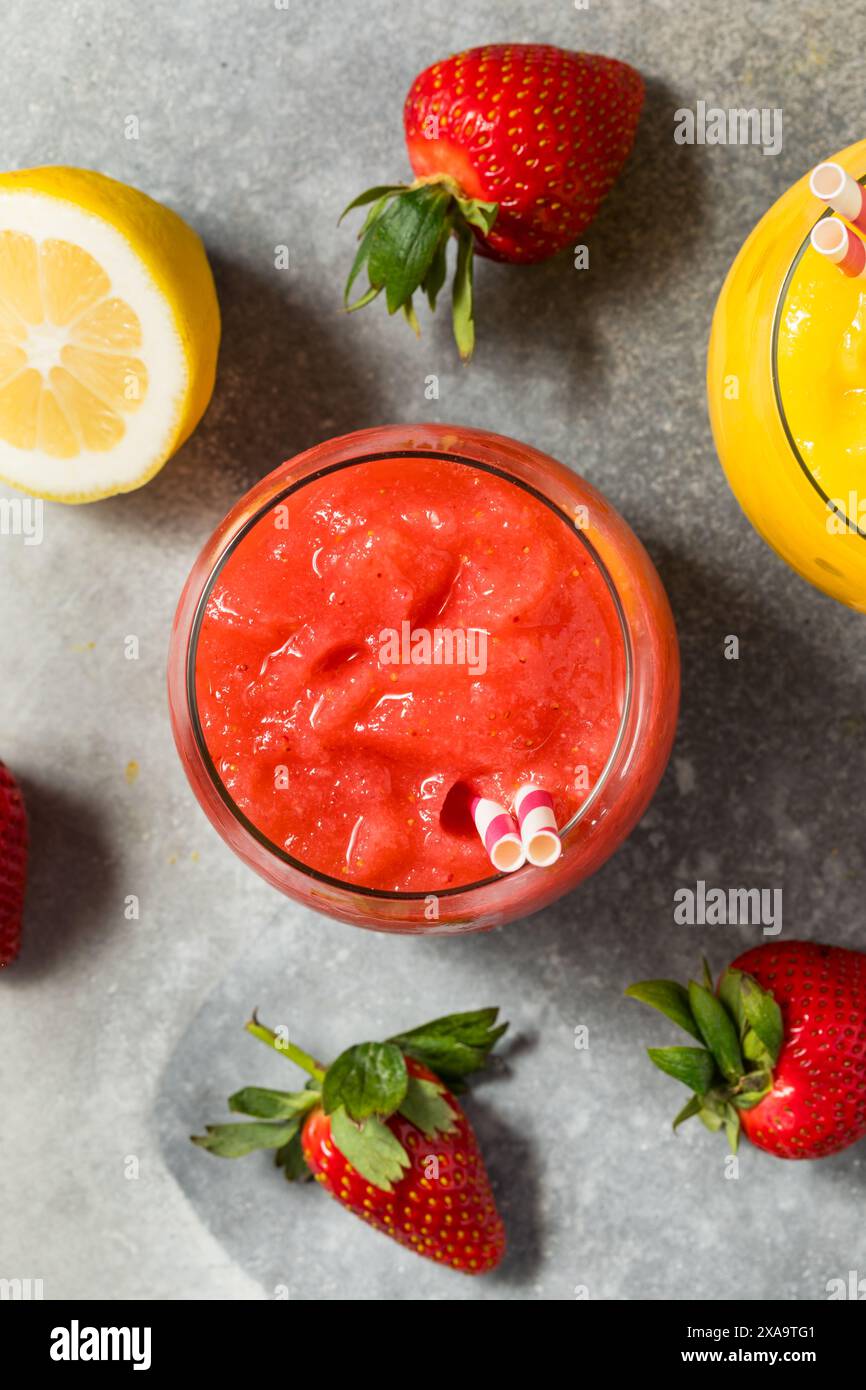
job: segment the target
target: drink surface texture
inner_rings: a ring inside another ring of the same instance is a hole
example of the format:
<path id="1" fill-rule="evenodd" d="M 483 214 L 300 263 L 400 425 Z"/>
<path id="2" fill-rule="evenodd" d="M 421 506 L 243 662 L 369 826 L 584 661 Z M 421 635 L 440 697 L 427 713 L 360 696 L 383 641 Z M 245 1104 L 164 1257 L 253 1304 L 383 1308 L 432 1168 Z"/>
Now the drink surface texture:
<path id="1" fill-rule="evenodd" d="M 456 887 L 490 877 L 492 870 L 467 811 L 472 791 L 509 805 L 519 785 L 533 781 L 552 792 L 559 824 L 565 824 L 597 781 L 617 738 L 624 698 L 625 654 L 617 610 L 604 575 L 568 519 L 515 483 L 484 470 L 441 459 L 393 458 L 358 463 L 312 480 L 276 504 L 245 534 L 220 568 L 207 598 L 196 651 L 195 686 L 203 736 L 218 776 L 239 810 L 276 847 L 321 874 L 377 890 L 419 892 Z"/>

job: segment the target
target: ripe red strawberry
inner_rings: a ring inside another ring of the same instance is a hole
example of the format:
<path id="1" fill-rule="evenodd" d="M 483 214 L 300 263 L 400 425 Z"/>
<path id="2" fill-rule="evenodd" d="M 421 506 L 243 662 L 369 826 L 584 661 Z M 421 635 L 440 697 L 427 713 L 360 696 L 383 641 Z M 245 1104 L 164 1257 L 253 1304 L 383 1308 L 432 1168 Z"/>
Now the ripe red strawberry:
<path id="1" fill-rule="evenodd" d="M 866 954 L 809 942 L 791 941 L 761 945 L 739 956 L 722 975 L 714 993 L 709 977 L 703 986 L 691 982 L 687 990 L 671 981 L 648 981 L 631 987 L 626 993 L 656 1007 L 693 1035 L 704 1046 L 648 1049 L 656 1066 L 688 1084 L 695 1094 L 673 1124 L 697 1113 L 710 1129 L 726 1128 L 733 1149 L 741 1129 L 753 1144 L 779 1157 L 793 1159 L 819 1158 L 841 1151 L 866 1135 Z"/>
<path id="2" fill-rule="evenodd" d="M 412 295 L 420 287 L 434 307 L 446 275 L 446 247 L 452 232 L 460 244 L 453 290 L 455 335 L 462 356 L 470 357 L 474 341 L 472 306 L 472 246 L 488 256 L 517 264 L 541 261 L 568 246 L 590 224 L 631 150 L 644 98 L 644 81 L 634 69 L 619 60 L 537 44 L 509 44 L 474 48 L 432 65 L 414 80 L 404 106 L 405 135 L 416 184 L 374 187 L 348 206 L 374 204 L 361 231 L 361 245 L 346 288 L 346 301 L 361 267 L 366 263 L 371 287 L 351 308 L 361 307 L 385 289 L 389 313 L 401 308 L 417 330 Z"/>
<path id="3" fill-rule="evenodd" d="M 505 1253 L 505 1235 L 478 1145 L 468 1120 L 445 1083 L 455 1087 L 486 1063 L 487 1055 L 508 1025 L 496 1025 L 496 1008 L 444 1017 L 381 1043 L 363 1043 L 347 1049 L 327 1068 L 253 1018 L 246 1029 L 306 1070 L 310 1078 L 304 1091 L 291 1093 L 249 1087 L 229 1098 L 229 1109 L 255 1117 L 257 1121 L 207 1127 L 207 1135 L 193 1140 L 218 1156 L 237 1157 L 257 1149 L 271 1148 L 290 1179 L 314 1176 L 342 1205 L 394 1240 L 421 1255 L 468 1274 L 482 1274 L 496 1267 Z"/>
<path id="4" fill-rule="evenodd" d="M 625 63 L 598 55 L 567 51 L 548 45 L 491 45 L 461 53 L 424 71 L 413 83 L 404 107 L 405 135 L 412 167 L 417 177 L 448 175 L 456 181 L 464 196 L 499 205 L 499 213 L 490 233 L 476 235 L 481 252 L 509 262 L 536 262 L 557 253 L 589 225 L 631 151 L 643 101 L 645 87 L 639 74 Z"/>
<path id="5" fill-rule="evenodd" d="M 316 1179 L 344 1206 L 388 1236 L 420 1254 L 472 1275 L 487 1272 L 497 1266 L 505 1253 L 505 1234 L 473 1130 L 452 1094 L 439 1087 L 440 1098 L 451 1111 L 454 1127 L 431 1138 L 397 1111 L 385 1123 L 409 1157 L 410 1166 L 388 1192 L 365 1181 L 334 1143 L 330 1118 L 319 1107 L 311 1111 L 303 1126 L 303 1154 Z M 407 1057 L 408 1074 L 438 1087 L 438 1079 L 426 1068 Z"/>
<path id="6" fill-rule="evenodd" d="M 26 878 L 28 843 L 28 829 L 23 797 L 16 781 L 4 764 L 0 761 L 0 968 L 9 965 L 15 958 L 19 951 Z"/>

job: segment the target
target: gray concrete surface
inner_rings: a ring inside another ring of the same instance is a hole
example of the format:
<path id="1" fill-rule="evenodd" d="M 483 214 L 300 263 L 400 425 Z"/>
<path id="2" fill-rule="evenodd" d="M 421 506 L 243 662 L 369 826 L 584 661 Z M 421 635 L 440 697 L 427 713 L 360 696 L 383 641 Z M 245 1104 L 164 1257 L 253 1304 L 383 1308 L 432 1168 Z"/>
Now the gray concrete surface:
<path id="1" fill-rule="evenodd" d="M 702 950 L 719 965 L 756 937 L 746 929 L 674 927 L 672 892 L 696 879 L 784 887 L 785 932 L 857 946 L 863 937 L 863 619 L 809 589 L 766 549 L 741 516 L 716 464 L 704 408 L 703 362 L 711 309 L 727 265 L 753 221 L 810 163 L 861 136 L 863 18 L 789 0 L 751 0 L 728 8 L 681 0 L 594 0 L 581 12 L 568 0 L 289 1 L 146 0 L 121 6 L 86 0 L 51 7 L 9 0 L 2 16 L 0 166 L 68 162 L 98 167 L 171 203 L 202 231 L 215 267 L 226 325 L 218 388 L 203 427 L 144 492 L 83 509 L 47 508 L 42 546 L 2 537 L 0 754 L 21 777 L 34 824 L 26 949 L 0 983 L 0 1276 L 43 1278 L 46 1297 L 262 1299 L 284 1284 L 293 1298 L 570 1299 L 580 1284 L 595 1298 L 824 1298 L 827 1279 L 866 1271 L 863 1218 L 866 1166 L 858 1149 L 816 1165 L 786 1165 L 746 1150 L 738 1182 L 724 1180 L 723 1146 L 700 1129 L 670 1134 L 676 1084 L 653 1073 L 641 1050 L 669 1032 L 620 993 L 633 977 L 692 970 Z M 584 472 L 618 504 L 657 560 L 674 603 L 684 655 L 684 712 L 674 760 L 654 805 L 624 850 L 572 898 L 528 923 L 462 941 L 383 939 L 315 918 L 290 906 L 233 859 L 196 808 L 171 745 L 163 689 L 168 626 L 181 584 L 200 543 L 243 488 L 297 449 L 353 427 L 431 415 L 521 435 Z M 650 94 L 633 161 L 589 235 L 592 271 L 578 274 L 566 259 L 525 271 L 478 266 L 479 354 L 468 371 L 456 363 L 444 319 L 417 342 L 378 305 L 347 322 L 338 309 L 352 232 L 334 227 L 339 209 L 362 186 L 406 172 L 399 109 L 413 73 L 447 51 L 492 39 L 547 40 L 621 56 L 645 72 Z M 511 1232 L 512 1254 L 497 1277 L 471 1282 L 405 1255 L 312 1191 L 291 1192 L 263 1157 L 222 1165 L 186 1142 L 240 1082 L 287 1080 L 286 1068 L 241 1032 L 253 1004 L 324 1053 L 445 1009 L 499 1002 L 514 1028 L 504 1067 L 471 1102 Z M 785 147 L 776 159 L 752 149 L 675 147 L 672 112 L 697 101 L 785 108 Z M 724 661 L 721 642 L 732 631 L 741 638 L 740 662 Z M 273 270 L 273 247 L 290 246 L 291 270 Z M 424 400 L 427 373 L 441 376 L 441 401 Z M 124 660 L 125 635 L 140 637 L 141 660 Z M 126 895 L 140 895 L 140 921 L 124 919 Z M 128 114 L 140 118 L 140 140 L 123 138 Z M 589 1051 L 572 1046 L 578 1024 L 589 1026 Z"/>

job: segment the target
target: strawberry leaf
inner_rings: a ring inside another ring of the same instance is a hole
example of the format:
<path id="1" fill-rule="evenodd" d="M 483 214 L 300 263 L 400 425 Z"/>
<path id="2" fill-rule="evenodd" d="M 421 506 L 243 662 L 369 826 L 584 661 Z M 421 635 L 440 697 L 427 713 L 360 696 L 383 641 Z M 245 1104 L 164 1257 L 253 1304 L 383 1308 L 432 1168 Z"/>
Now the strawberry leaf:
<path id="1" fill-rule="evenodd" d="M 332 1114 L 342 1106 L 353 1120 L 360 1121 L 373 1114 L 388 1116 L 399 1107 L 407 1092 L 408 1076 L 405 1060 L 399 1047 L 390 1042 L 379 1043 L 370 1042 L 356 1045 L 343 1052 L 327 1070 L 322 1091 L 322 1104 L 326 1114 Z"/>
<path id="2" fill-rule="evenodd" d="M 388 191 L 369 209 L 359 235 L 359 246 L 344 291 L 344 304 L 348 312 L 353 312 L 371 302 L 381 293 L 381 286 L 370 286 L 366 292 L 350 306 L 349 298 L 356 279 L 369 255 L 375 231 L 375 225 L 386 204 L 397 192 L 402 190 L 402 186 L 396 190 Z"/>
<path id="3" fill-rule="evenodd" d="M 452 1132 L 458 1127 L 453 1109 L 443 1094 L 444 1088 L 436 1082 L 410 1075 L 407 1093 L 399 1108 L 399 1113 L 423 1133 L 428 1139 L 440 1134 Z"/>
<path id="4" fill-rule="evenodd" d="M 333 1141 L 339 1150 L 360 1175 L 375 1186 L 387 1192 L 392 1191 L 392 1183 L 399 1182 L 410 1163 L 408 1155 L 391 1131 L 376 1117 L 370 1116 L 360 1125 L 355 1124 L 341 1107 L 332 1115 L 331 1132 Z"/>
<path id="5" fill-rule="evenodd" d="M 740 1110 L 751 1109 L 758 1105 L 771 1090 L 773 1082 L 773 1074 L 771 1069 L 762 1069 L 747 1073 L 741 1080 L 735 1092 L 731 1097 L 732 1103 Z"/>
<path id="6" fill-rule="evenodd" d="M 345 207 L 338 220 L 338 225 L 342 222 L 349 212 L 357 208 L 368 204 L 377 202 L 382 205 L 392 197 L 399 193 L 408 191 L 410 185 L 402 184 L 391 184 L 371 187 L 353 200 Z"/>
<path id="7" fill-rule="evenodd" d="M 420 326 L 414 306 L 411 298 L 402 305 L 402 311 L 406 319 L 416 336 L 420 337 L 421 331 Z"/>
<path id="8" fill-rule="evenodd" d="M 704 1041 L 692 1013 L 687 990 L 679 982 L 664 980 L 649 980 L 632 984 L 625 991 L 626 995 L 645 1003 L 661 1012 L 672 1021 L 694 1037 L 700 1042 Z"/>
<path id="9" fill-rule="evenodd" d="M 487 234 L 492 228 L 496 220 L 499 210 L 499 204 L 457 197 L 455 201 L 465 222 L 479 229 L 482 233 Z"/>
<path id="10" fill-rule="evenodd" d="M 731 1152 L 736 1154 L 738 1147 L 740 1131 L 740 1121 L 737 1113 L 733 1106 L 729 1104 L 726 1108 L 725 1121 L 725 1126 L 726 1134 Z"/>
<path id="11" fill-rule="evenodd" d="M 307 1181 L 312 1180 L 313 1175 L 307 1163 L 303 1152 L 300 1126 L 290 1140 L 276 1152 L 275 1159 L 277 1166 L 282 1168 L 287 1181 Z"/>
<path id="12" fill-rule="evenodd" d="M 353 286 L 369 254 L 375 228 L 369 217 L 360 239 L 360 243 L 350 271 L 344 291 L 344 304 L 350 312 L 372 301 L 381 291 L 381 287 L 370 286 L 360 298 L 350 305 L 349 300 Z"/>
<path id="13" fill-rule="evenodd" d="M 648 1056 L 660 1070 L 682 1082 L 699 1096 L 703 1096 L 710 1088 L 716 1072 L 714 1059 L 706 1049 L 676 1046 L 661 1048 L 647 1048 Z"/>
<path id="14" fill-rule="evenodd" d="M 729 1081 L 737 1080 L 743 1073 L 744 1066 L 736 1029 L 727 1010 L 718 998 L 709 989 L 691 981 L 688 988 L 689 1003 L 703 1040 L 715 1059 L 722 1074 Z"/>
<path id="15" fill-rule="evenodd" d="M 748 1026 L 744 1010 L 741 986 L 743 977 L 742 972 L 734 968 L 729 967 L 723 974 L 719 985 L 718 996 L 734 1021 L 739 1033 L 740 1039 L 744 1039 Z"/>
<path id="16" fill-rule="evenodd" d="M 727 1098 L 723 1091 L 713 1090 L 705 1094 L 701 1099 L 701 1106 L 699 1117 L 706 1128 L 713 1132 L 719 1132 L 729 1119 Z"/>
<path id="17" fill-rule="evenodd" d="M 381 292 L 381 287 L 369 287 L 367 291 L 356 300 L 351 303 L 346 305 L 346 312 L 351 313 L 366 306 L 378 297 Z"/>
<path id="18" fill-rule="evenodd" d="M 271 1123 L 247 1122 L 206 1126 L 206 1136 L 191 1136 L 193 1143 L 220 1157 L 233 1158 L 244 1156 L 255 1150 L 279 1148 L 289 1142 L 300 1126 L 300 1119 L 296 1118 L 286 1123 Z"/>
<path id="19" fill-rule="evenodd" d="M 288 1119 L 306 1112 L 317 1102 L 317 1095 L 311 1091 L 291 1093 L 256 1087 L 246 1087 L 233 1094 L 228 1101 L 228 1108 L 232 1111 L 263 1119 Z"/>
<path id="20" fill-rule="evenodd" d="M 741 980 L 741 993 L 745 1015 L 751 1028 L 760 1040 L 769 1055 L 771 1067 L 775 1064 L 782 1046 L 784 1035 L 783 1022 L 780 1008 L 771 994 L 763 990 L 751 976 L 744 974 Z"/>
<path id="21" fill-rule="evenodd" d="M 437 299 L 447 276 L 447 249 L 450 238 L 451 230 L 450 223 L 446 223 L 441 236 L 426 276 L 422 284 L 422 288 L 427 297 L 431 311 L 435 311 Z"/>
<path id="22" fill-rule="evenodd" d="M 451 196 L 442 186 L 431 184 L 411 189 L 392 201 L 373 224 L 367 266 L 371 286 L 385 290 L 388 311 L 392 314 L 409 300 L 424 278 L 435 255 Z"/>
<path id="23" fill-rule="evenodd" d="M 507 1023 L 497 1025 L 498 1008 L 488 1008 L 480 1010 L 445 1016 L 393 1037 L 388 1040 L 440 1077 L 451 1089 L 465 1077 L 483 1068 L 486 1064 L 489 1052 L 507 1029 Z"/>
<path id="24" fill-rule="evenodd" d="M 462 360 L 468 361 L 473 354 L 475 342 L 473 299 L 473 278 L 474 240 L 468 228 L 462 227 L 458 233 L 458 253 L 452 291 L 452 317 L 454 337 Z"/>
<path id="25" fill-rule="evenodd" d="M 688 1119 L 700 1113 L 702 1106 L 700 1095 L 693 1095 L 677 1115 L 672 1124 L 673 1131 L 676 1131 L 679 1125 Z"/>

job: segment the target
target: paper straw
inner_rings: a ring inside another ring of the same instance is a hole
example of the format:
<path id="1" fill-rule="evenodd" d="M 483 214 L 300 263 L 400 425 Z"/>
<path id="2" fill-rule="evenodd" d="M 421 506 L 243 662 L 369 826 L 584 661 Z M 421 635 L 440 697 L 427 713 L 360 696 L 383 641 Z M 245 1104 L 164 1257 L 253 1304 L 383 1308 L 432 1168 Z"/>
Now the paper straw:
<path id="1" fill-rule="evenodd" d="M 502 873 L 512 873 L 524 865 L 526 857 L 515 820 L 501 805 L 489 799 L 474 797 L 469 805 L 476 828 L 493 866 Z"/>
<path id="2" fill-rule="evenodd" d="M 861 185 L 837 163 L 826 162 L 819 165 L 813 170 L 810 179 L 810 189 L 815 196 L 827 204 L 838 214 L 866 233 L 866 196 Z"/>
<path id="3" fill-rule="evenodd" d="M 851 278 L 863 277 L 866 266 L 866 246 L 858 235 L 850 233 L 843 222 L 834 216 L 820 220 L 813 229 L 811 235 L 811 244 L 818 253 L 835 264 L 847 276 Z"/>
<path id="4" fill-rule="evenodd" d="M 518 791 L 515 798 L 515 810 L 518 818 L 523 846 L 529 862 L 538 867 L 548 867 L 557 861 L 562 851 L 562 845 L 554 812 L 553 800 L 548 792 L 531 784 L 524 784 Z"/>

